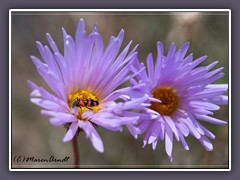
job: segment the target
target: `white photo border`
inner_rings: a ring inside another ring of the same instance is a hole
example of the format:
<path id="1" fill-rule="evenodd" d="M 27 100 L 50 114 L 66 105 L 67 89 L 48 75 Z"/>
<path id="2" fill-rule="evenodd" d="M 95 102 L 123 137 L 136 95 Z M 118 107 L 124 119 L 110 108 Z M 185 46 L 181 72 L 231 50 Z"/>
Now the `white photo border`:
<path id="1" fill-rule="evenodd" d="M 231 10 L 229 9 L 10 9 L 9 12 L 9 94 L 9 150 L 9 171 L 231 171 Z M 86 169 L 88 168 L 78 169 L 52 168 L 48 169 L 42 168 L 24 168 L 22 169 L 12 168 L 12 140 L 11 136 L 12 130 L 12 120 L 11 107 L 12 109 L 11 100 L 12 102 L 11 96 L 11 92 L 12 88 L 11 83 L 11 65 L 12 67 L 11 60 L 11 45 L 12 39 L 11 35 L 12 21 L 12 15 L 13 11 L 14 13 L 19 12 L 92 12 L 131 12 L 186 12 L 228 12 L 229 22 L 229 74 L 228 85 L 229 105 L 228 103 L 229 111 L 228 133 L 229 132 L 228 138 L 229 146 L 228 159 L 229 161 L 228 168 L 221 169 L 211 169 L 213 168 L 208 169 L 204 168 L 202 169 L 198 168 L 188 169 L 160 169 L 156 168 L 152 169 L 151 168 L 147 169 L 141 168 L 137 169 L 131 168 L 114 168 L 108 169 L 96 168 Z"/>

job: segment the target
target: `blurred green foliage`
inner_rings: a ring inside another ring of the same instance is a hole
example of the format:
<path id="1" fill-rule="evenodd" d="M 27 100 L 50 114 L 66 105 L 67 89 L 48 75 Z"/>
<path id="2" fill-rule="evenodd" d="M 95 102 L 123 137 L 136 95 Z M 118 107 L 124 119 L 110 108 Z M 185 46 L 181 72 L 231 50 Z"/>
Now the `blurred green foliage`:
<path id="1" fill-rule="evenodd" d="M 65 132 L 64 127 L 54 127 L 48 122 L 48 118 L 40 115 L 40 108 L 30 102 L 29 95 L 31 91 L 26 82 L 29 79 L 36 83 L 49 89 L 39 75 L 30 59 L 30 55 L 34 55 L 40 58 L 35 42 L 40 41 L 44 44 L 48 44 L 44 33 L 50 33 L 61 51 L 63 53 L 63 45 L 61 29 L 63 26 L 70 35 L 74 36 L 77 23 L 80 18 L 84 18 L 87 31 L 89 34 L 94 23 L 98 23 L 98 30 L 103 37 L 106 48 L 111 35 L 116 36 L 121 29 L 125 29 L 125 36 L 121 50 L 125 47 L 129 41 L 133 40 L 133 46 L 139 43 L 138 52 L 138 57 L 144 63 L 148 54 L 152 52 L 155 60 L 157 50 L 156 45 L 157 41 L 162 41 L 164 45 L 166 53 L 171 43 L 174 42 L 178 48 L 186 42 L 191 42 L 188 54 L 193 53 L 195 59 L 206 54 L 209 58 L 201 65 L 206 65 L 218 59 L 219 63 L 216 67 L 224 67 L 225 76 L 216 83 L 228 83 L 229 56 L 228 13 L 224 12 L 174 12 L 170 13 L 166 12 L 150 12 L 146 13 L 138 12 L 124 12 L 120 13 L 112 12 L 87 12 L 83 13 L 77 12 L 68 13 L 54 12 L 37 13 L 25 12 L 26 13 L 15 12 L 12 16 L 11 46 L 12 80 L 12 156 L 16 155 L 33 156 L 37 158 L 48 158 L 53 155 L 58 158 L 71 157 L 67 164 L 55 163 L 51 164 L 41 163 L 29 163 L 25 166 L 20 166 L 21 163 L 13 163 L 17 168 L 26 167 L 30 168 L 39 167 L 45 168 L 52 167 L 72 167 L 73 160 L 71 142 L 67 143 L 62 142 Z M 143 149 L 142 144 L 143 135 L 139 136 L 139 140 L 135 140 L 125 128 L 122 132 L 112 132 L 99 127 L 98 131 L 104 143 L 105 151 L 103 154 L 97 152 L 92 146 L 89 140 L 85 139 L 85 134 L 81 133 L 79 139 L 80 159 L 82 167 L 86 167 L 97 168 L 101 167 L 118 168 L 126 167 L 135 168 L 139 167 L 178 168 L 215 168 L 228 166 L 228 125 L 219 127 L 215 125 L 205 124 L 216 135 L 216 139 L 212 141 L 215 149 L 211 152 L 206 151 L 198 141 L 191 136 L 186 139 L 190 147 L 190 151 L 185 151 L 180 143 L 175 141 L 173 151 L 173 163 L 169 161 L 164 149 L 164 143 L 160 142 L 154 152 L 150 145 Z M 228 121 L 229 110 L 227 106 L 222 106 L 221 110 L 216 112 L 215 116 L 223 120 Z"/>

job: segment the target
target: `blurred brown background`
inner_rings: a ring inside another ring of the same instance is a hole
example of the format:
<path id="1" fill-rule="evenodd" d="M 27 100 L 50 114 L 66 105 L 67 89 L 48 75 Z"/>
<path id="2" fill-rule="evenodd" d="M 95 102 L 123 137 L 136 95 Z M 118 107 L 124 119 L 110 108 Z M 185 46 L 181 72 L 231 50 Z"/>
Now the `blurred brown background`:
<path id="1" fill-rule="evenodd" d="M 13 12 L 12 17 L 11 41 L 12 85 L 12 158 L 18 155 L 29 157 L 33 156 L 36 158 L 48 158 L 53 155 L 57 158 L 63 159 L 66 155 L 71 157 L 68 163 L 25 163 L 23 167 L 20 163 L 13 162 L 14 168 L 30 168 L 39 167 L 43 168 L 54 167 L 72 167 L 73 162 L 71 142 L 67 143 L 62 142 L 65 132 L 64 127 L 55 127 L 50 124 L 47 117 L 41 116 L 39 107 L 29 102 L 29 95 L 31 91 L 26 82 L 29 79 L 41 86 L 48 87 L 38 74 L 33 64 L 30 59 L 30 55 L 34 55 L 40 58 L 35 42 L 40 40 L 43 44 L 47 44 L 46 33 L 50 33 L 61 51 L 63 50 L 63 45 L 61 27 L 64 27 L 68 33 L 74 37 L 77 24 L 80 18 L 84 18 L 88 35 L 94 23 L 98 23 L 98 29 L 104 40 L 106 46 L 111 35 L 116 36 L 121 29 L 125 29 L 125 37 L 122 45 L 122 49 L 126 46 L 129 41 L 133 39 L 133 45 L 140 44 L 138 48 L 139 56 L 140 61 L 144 61 L 151 51 L 156 59 L 156 45 L 157 41 L 162 41 L 164 45 L 166 53 L 171 43 L 174 41 L 178 48 L 186 42 L 190 42 L 191 44 L 187 54 L 194 53 L 194 59 L 207 54 L 208 58 L 202 65 L 209 64 L 217 59 L 219 63 L 216 67 L 224 67 L 225 76 L 216 83 L 228 83 L 229 56 L 228 17 L 228 12 L 144 12 L 124 12 L 120 13 L 112 12 L 74 12 L 70 13 L 64 12 Z M 211 152 L 206 151 L 198 141 L 190 136 L 186 139 L 190 147 L 190 151 L 185 151 L 180 143 L 174 141 L 173 156 L 173 162 L 171 163 L 166 155 L 163 142 L 158 143 L 157 149 L 154 152 L 149 144 L 143 150 L 142 145 L 143 134 L 136 141 L 125 128 L 123 132 L 112 132 L 99 127 L 98 131 L 104 143 L 105 151 L 103 154 L 97 152 L 92 146 L 89 140 L 85 139 L 85 134 L 81 134 L 79 141 L 80 159 L 82 167 L 99 168 L 103 167 L 116 168 L 128 167 L 132 168 L 143 167 L 147 168 L 151 167 L 168 168 L 228 168 L 228 125 L 224 126 L 211 125 L 202 123 L 216 135 L 216 139 L 212 141 L 215 149 Z M 221 110 L 214 113 L 214 116 L 227 122 L 229 111 L 227 106 L 222 106 Z"/>

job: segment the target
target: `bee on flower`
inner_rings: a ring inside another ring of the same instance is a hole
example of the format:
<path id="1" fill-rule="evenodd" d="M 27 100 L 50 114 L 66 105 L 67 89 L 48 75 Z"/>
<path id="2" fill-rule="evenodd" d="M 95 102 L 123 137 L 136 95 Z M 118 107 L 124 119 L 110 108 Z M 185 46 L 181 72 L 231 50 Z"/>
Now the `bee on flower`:
<path id="1" fill-rule="evenodd" d="M 126 87 L 118 89 L 116 88 L 130 79 L 138 73 L 130 74 L 130 66 L 137 55 L 136 46 L 129 52 L 132 41 L 127 45 L 122 52 L 118 55 L 124 36 L 124 30 L 120 31 L 117 37 L 111 37 L 109 44 L 105 49 L 102 37 L 99 33 L 96 24 L 93 26 L 91 35 L 86 35 L 84 19 L 80 19 L 76 30 L 75 39 L 62 28 L 64 47 L 64 54 L 61 53 L 51 36 L 47 32 L 47 39 L 50 46 L 45 46 L 37 41 L 37 47 L 42 57 L 43 61 L 34 56 L 30 56 L 38 72 L 50 88 L 52 92 L 48 92 L 45 88 L 37 85 L 29 80 L 28 85 L 32 89 L 30 101 L 44 109 L 40 111 L 42 114 L 50 117 L 50 123 L 56 126 L 64 125 L 67 129 L 67 132 L 63 139 L 64 142 L 71 141 L 78 131 L 82 130 L 90 140 L 95 149 L 100 152 L 104 151 L 103 143 L 95 127 L 97 125 L 113 131 L 120 131 L 125 124 L 131 132 L 132 125 L 136 123 L 139 118 L 140 113 L 130 111 L 133 109 L 143 109 L 142 103 L 148 98 L 145 96 L 127 102 L 125 101 L 118 102 L 115 100 L 124 99 L 124 96 L 135 96 L 133 89 L 139 86 L 133 87 Z"/>

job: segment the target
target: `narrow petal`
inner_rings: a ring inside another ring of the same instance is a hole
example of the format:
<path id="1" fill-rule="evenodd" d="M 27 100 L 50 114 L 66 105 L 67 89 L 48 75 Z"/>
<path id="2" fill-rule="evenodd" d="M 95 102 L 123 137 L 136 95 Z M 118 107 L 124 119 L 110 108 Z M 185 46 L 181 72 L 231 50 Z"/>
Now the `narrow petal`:
<path id="1" fill-rule="evenodd" d="M 222 95 L 220 96 L 218 96 L 211 99 L 209 99 L 209 101 L 215 104 L 222 105 L 227 105 L 229 103 L 228 100 L 228 96 Z"/>
<path id="2" fill-rule="evenodd" d="M 42 63 L 39 59 L 33 56 L 31 56 L 31 58 L 37 69 L 39 74 L 41 75 L 48 85 L 57 95 L 63 99 L 66 99 L 66 94 L 65 87 L 64 85 L 54 73 L 55 72 L 50 71 L 47 64 Z"/>
<path id="3" fill-rule="evenodd" d="M 132 136 L 136 139 L 137 139 L 138 135 L 138 131 L 136 127 L 131 124 L 127 125 L 127 127 Z"/>
<path id="4" fill-rule="evenodd" d="M 124 117 L 120 118 L 122 117 L 112 115 L 112 117 L 111 118 L 107 117 L 101 117 L 101 114 L 108 114 L 106 113 L 98 113 L 99 118 L 98 116 L 97 118 L 97 115 L 92 117 L 91 121 L 105 128 L 112 130 L 121 130 L 121 126 L 124 125 L 132 124 L 136 124 L 139 117 Z"/>
<path id="5" fill-rule="evenodd" d="M 157 140 L 153 142 L 152 145 L 153 150 L 155 150 L 158 142 L 158 139 L 155 139 Z"/>
<path id="6" fill-rule="evenodd" d="M 200 124 L 199 125 L 204 132 L 204 135 L 212 139 L 215 139 L 215 135 L 203 126 Z"/>
<path id="7" fill-rule="evenodd" d="M 152 54 L 149 54 L 147 58 L 147 62 L 148 72 L 149 78 L 152 85 L 153 86 L 154 86 L 155 80 L 155 78 L 154 73 L 155 75 L 153 64 L 153 59 Z"/>
<path id="8" fill-rule="evenodd" d="M 42 98 L 44 99 L 42 100 L 47 100 L 51 101 L 55 103 L 61 107 L 63 111 L 65 111 L 69 108 L 66 102 L 65 102 L 61 99 L 58 98 L 47 91 L 43 88 L 38 86 L 34 83 L 28 80 L 28 86 L 32 88 L 33 90 L 30 95 L 31 97 Z"/>
<path id="9" fill-rule="evenodd" d="M 170 47 L 167 55 L 167 59 L 169 59 L 170 60 L 174 55 L 176 48 L 175 44 L 173 42 Z"/>
<path id="10" fill-rule="evenodd" d="M 207 110 L 214 110 L 212 111 L 216 110 L 219 110 L 220 108 L 220 107 L 212 103 L 201 101 L 192 101 L 189 103 L 192 107 L 203 108 Z"/>
<path id="11" fill-rule="evenodd" d="M 206 89 L 198 93 L 197 93 L 192 97 L 190 98 L 193 99 L 198 99 L 207 98 L 211 98 L 221 95 L 227 91 L 228 90 L 222 89 L 218 88 L 220 89 Z"/>
<path id="12" fill-rule="evenodd" d="M 158 137 L 161 130 L 161 123 L 158 121 L 156 119 L 153 125 L 152 133 L 149 138 L 148 140 L 148 144 L 150 144 L 154 142 Z"/>
<path id="13" fill-rule="evenodd" d="M 144 137 L 143 142 L 143 146 L 144 148 L 149 140 L 150 135 L 151 136 L 152 131 L 154 122 L 152 120 L 149 125 L 149 127 L 145 136 Z"/>
<path id="14" fill-rule="evenodd" d="M 49 122 L 53 125 L 56 126 L 64 125 L 65 124 L 70 122 L 74 122 L 74 121 L 70 119 L 66 119 L 54 118 L 50 118 Z"/>
<path id="15" fill-rule="evenodd" d="M 191 63 L 191 69 L 195 68 L 195 67 L 205 60 L 206 60 L 207 56 L 203 56 L 195 60 Z"/>
<path id="16" fill-rule="evenodd" d="M 185 125 L 182 123 L 176 123 L 177 128 L 181 133 L 179 134 L 183 134 L 186 138 L 189 134 L 189 130 L 186 125 Z"/>
<path id="17" fill-rule="evenodd" d="M 43 110 L 42 109 L 41 114 L 47 116 L 51 116 L 62 119 L 66 119 L 66 122 L 72 122 L 77 120 L 75 115 L 73 115 L 69 113 L 64 113 L 60 111 L 60 112 L 53 111 Z"/>
<path id="18" fill-rule="evenodd" d="M 227 122 L 217 119 L 213 117 L 211 117 L 204 115 L 196 115 L 196 117 L 200 120 L 215 124 L 220 125 L 226 125 L 227 123 Z"/>
<path id="19" fill-rule="evenodd" d="M 104 148 L 103 143 L 100 137 L 95 129 L 92 124 L 88 121 L 79 121 L 78 123 L 79 127 L 83 129 L 87 136 L 90 140 L 92 144 L 96 150 L 102 153 L 104 152 Z"/>
<path id="20" fill-rule="evenodd" d="M 191 119 L 190 121 L 187 117 L 187 119 L 184 119 L 184 124 L 187 125 L 187 126 L 192 134 L 193 134 L 196 139 L 200 139 L 201 137 L 201 135 L 199 133 L 194 127 L 193 123 L 191 121 Z"/>
<path id="21" fill-rule="evenodd" d="M 211 142 L 207 137 L 203 136 L 198 140 L 203 144 L 203 145 L 207 151 L 212 151 L 213 150 L 213 146 Z"/>
<path id="22" fill-rule="evenodd" d="M 30 98 L 30 101 L 35 104 L 43 108 L 55 111 L 61 111 L 62 109 L 63 108 L 56 103 L 52 101 L 46 100 L 44 100 L 40 98 Z"/>
<path id="23" fill-rule="evenodd" d="M 172 157 L 173 141 L 173 134 L 172 130 L 168 127 L 168 125 L 166 126 L 165 139 L 165 148 L 166 152 L 169 157 L 170 161 L 172 161 Z"/>
<path id="24" fill-rule="evenodd" d="M 180 56 L 179 55 L 179 60 L 183 60 L 183 59 L 185 56 L 190 45 L 190 43 L 188 42 L 184 44 L 179 50 Z"/>
<path id="25" fill-rule="evenodd" d="M 71 141 L 75 134 L 78 128 L 78 122 L 76 121 L 72 123 L 69 128 L 66 134 L 63 139 L 63 142 Z"/>
<path id="26" fill-rule="evenodd" d="M 51 47 L 54 52 L 59 52 L 58 48 L 56 44 L 49 33 L 46 34 L 47 38 L 47 39 Z"/>
<path id="27" fill-rule="evenodd" d="M 172 132 L 174 132 L 175 136 L 177 140 L 178 142 L 179 140 L 179 135 L 175 125 L 172 119 L 173 118 L 171 118 L 168 116 L 163 116 L 164 119 L 168 125 Z"/>
<path id="28" fill-rule="evenodd" d="M 77 46 L 77 48 L 82 41 L 83 43 L 85 32 L 85 24 L 83 19 L 80 19 L 78 23 L 75 35 L 75 39 Z"/>
<path id="29" fill-rule="evenodd" d="M 162 43 L 163 42 L 157 42 L 157 58 L 155 68 L 155 73 L 158 72 L 158 68 L 160 71 L 161 67 L 160 69 L 162 63 L 162 59 L 164 51 L 164 47 Z"/>
<path id="30" fill-rule="evenodd" d="M 137 129 L 140 135 L 141 134 L 144 132 L 145 132 L 146 129 L 148 129 L 150 124 L 151 124 L 151 120 L 144 120 L 146 121 L 142 121 L 138 124 Z"/>
<path id="31" fill-rule="evenodd" d="M 179 136 L 183 146 L 185 150 L 189 150 L 189 147 L 185 140 L 184 136 L 180 133 L 179 132 Z"/>

